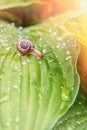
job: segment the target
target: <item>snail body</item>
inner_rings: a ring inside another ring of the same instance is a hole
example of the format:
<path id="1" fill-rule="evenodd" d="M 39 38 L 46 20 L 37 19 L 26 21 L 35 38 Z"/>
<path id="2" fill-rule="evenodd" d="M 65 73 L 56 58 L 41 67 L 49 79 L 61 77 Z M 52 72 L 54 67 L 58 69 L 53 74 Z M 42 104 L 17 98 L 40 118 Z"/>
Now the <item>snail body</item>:
<path id="1" fill-rule="evenodd" d="M 36 50 L 34 45 L 30 40 L 26 39 L 23 39 L 19 41 L 17 45 L 17 48 L 21 55 L 22 56 L 28 55 L 31 54 L 35 55 L 38 59 L 41 59 L 44 55 L 40 52 L 37 50 Z"/>

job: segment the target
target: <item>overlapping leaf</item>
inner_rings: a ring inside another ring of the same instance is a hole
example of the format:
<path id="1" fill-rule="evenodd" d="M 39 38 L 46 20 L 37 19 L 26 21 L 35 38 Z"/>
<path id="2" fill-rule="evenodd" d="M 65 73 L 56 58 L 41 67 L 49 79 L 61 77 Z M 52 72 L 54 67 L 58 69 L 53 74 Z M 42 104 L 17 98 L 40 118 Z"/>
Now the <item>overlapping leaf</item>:
<path id="1" fill-rule="evenodd" d="M 87 93 L 87 37 L 86 39 L 87 35 L 87 13 L 85 12 L 79 12 L 75 17 L 75 15 L 71 18 L 68 17 L 68 18 L 65 23 L 66 28 L 70 31 L 70 32 L 76 39 L 81 45 L 81 50 L 80 55 L 78 61 L 78 68 L 80 75 L 81 79 L 81 83 L 83 91 L 86 93 Z"/>
<path id="2" fill-rule="evenodd" d="M 58 125 L 57 123 L 53 130 L 70 130 L 68 129 L 75 130 L 86 130 L 87 128 L 87 105 L 86 100 L 82 94 L 81 95 L 79 94 L 77 99 L 74 104 L 67 113 L 68 114 L 64 115 L 58 123 Z"/>

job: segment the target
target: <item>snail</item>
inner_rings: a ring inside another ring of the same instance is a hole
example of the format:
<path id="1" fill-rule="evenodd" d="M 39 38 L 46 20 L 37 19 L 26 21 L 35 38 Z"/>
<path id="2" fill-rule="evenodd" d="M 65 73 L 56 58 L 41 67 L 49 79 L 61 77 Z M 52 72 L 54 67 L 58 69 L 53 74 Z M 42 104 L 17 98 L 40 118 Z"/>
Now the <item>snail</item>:
<path id="1" fill-rule="evenodd" d="M 23 39 L 19 41 L 17 45 L 17 48 L 20 53 L 21 56 L 23 56 L 31 54 L 35 55 L 38 59 L 42 59 L 44 55 L 36 49 L 35 48 L 34 44 L 28 39 Z"/>

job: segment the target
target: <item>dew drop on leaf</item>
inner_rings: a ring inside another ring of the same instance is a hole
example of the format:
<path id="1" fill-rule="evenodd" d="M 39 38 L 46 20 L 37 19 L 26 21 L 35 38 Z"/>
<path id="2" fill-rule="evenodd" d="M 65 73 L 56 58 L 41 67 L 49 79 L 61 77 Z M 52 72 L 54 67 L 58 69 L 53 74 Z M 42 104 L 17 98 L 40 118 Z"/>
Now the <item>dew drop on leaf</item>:
<path id="1" fill-rule="evenodd" d="M 11 118 L 6 121 L 8 122 L 5 122 L 5 125 L 8 127 L 12 126 L 11 125 L 12 118 L 11 120 Z"/>
<path id="2" fill-rule="evenodd" d="M 63 45 L 64 48 L 66 45 L 66 43 L 61 44 Z"/>
<path id="3" fill-rule="evenodd" d="M 60 48 L 60 44 L 56 46 L 56 48 Z"/>
<path id="4" fill-rule="evenodd" d="M 7 46 L 6 51 L 8 51 L 12 48 L 10 47 L 8 47 Z"/>
<path id="5" fill-rule="evenodd" d="M 53 32 L 53 36 L 56 36 L 58 34 L 55 32 Z"/>
<path id="6" fill-rule="evenodd" d="M 16 122 L 19 123 L 20 119 L 19 120 L 19 116 L 16 117 Z"/>
<path id="7" fill-rule="evenodd" d="M 42 98 L 42 94 L 37 95 L 39 96 L 39 99 L 41 102 Z"/>
<path id="8" fill-rule="evenodd" d="M 63 101 L 68 101 L 69 99 L 69 95 L 70 91 L 69 88 L 65 87 L 62 87 L 62 91 L 61 96 Z"/>
<path id="9" fill-rule="evenodd" d="M 16 90 L 19 88 L 17 87 L 19 86 L 15 85 L 12 87 Z"/>
<path id="10" fill-rule="evenodd" d="M 80 121 L 76 121 L 77 124 L 80 124 Z"/>
<path id="11" fill-rule="evenodd" d="M 31 62 L 30 59 L 27 59 L 27 63 L 30 63 Z"/>
<path id="12" fill-rule="evenodd" d="M 0 103 L 6 102 L 10 100 L 10 98 L 8 94 L 3 94 L 0 98 Z"/>
<path id="13" fill-rule="evenodd" d="M 37 62 L 41 65 L 42 64 L 41 61 Z"/>
<path id="14" fill-rule="evenodd" d="M 68 51 L 67 50 L 66 55 L 69 55 L 70 53 L 70 51 Z"/>
<path id="15" fill-rule="evenodd" d="M 8 84 L 11 84 L 11 80 L 10 81 L 9 79 Z"/>
<path id="16" fill-rule="evenodd" d="M 28 62 L 24 61 L 23 60 L 22 65 L 26 65 L 27 63 Z"/>
<path id="17" fill-rule="evenodd" d="M 59 41 L 63 41 L 63 36 L 62 38 L 61 36 L 56 39 Z"/>
<path id="18" fill-rule="evenodd" d="M 75 127 L 71 126 L 70 126 L 66 129 L 69 130 L 71 130 Z"/>
<path id="19" fill-rule="evenodd" d="M 46 49 L 43 49 L 43 53 L 46 53 Z"/>
<path id="20" fill-rule="evenodd" d="M 54 59 L 50 59 L 52 60 L 48 60 L 48 63 L 50 63 L 54 62 Z"/>
<path id="21" fill-rule="evenodd" d="M 17 69 L 18 69 L 18 66 L 15 65 L 14 68 Z"/>
<path id="22" fill-rule="evenodd" d="M 47 31 L 52 32 L 52 29 L 51 28 Z"/>
<path id="23" fill-rule="evenodd" d="M 55 24 L 54 22 L 54 26 L 58 26 L 58 25 L 57 21 Z"/>
<path id="24" fill-rule="evenodd" d="M 71 56 L 70 55 L 66 57 L 65 60 L 66 61 L 70 60 L 71 58 Z"/>
<path id="25" fill-rule="evenodd" d="M 19 126 L 17 125 L 15 129 L 15 130 L 19 130 Z"/>

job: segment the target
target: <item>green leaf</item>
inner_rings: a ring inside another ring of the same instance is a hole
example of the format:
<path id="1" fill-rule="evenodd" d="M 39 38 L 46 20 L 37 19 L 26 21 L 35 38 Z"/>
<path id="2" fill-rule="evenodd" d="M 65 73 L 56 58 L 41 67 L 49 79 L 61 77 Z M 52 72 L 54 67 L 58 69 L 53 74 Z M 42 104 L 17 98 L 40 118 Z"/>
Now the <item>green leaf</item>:
<path id="1" fill-rule="evenodd" d="M 53 130 L 86 130 L 87 128 L 87 99 L 85 99 L 83 95 L 80 93 L 79 93 L 78 97 L 75 102 L 74 104 L 67 113 L 67 114 L 62 117 L 58 122 L 56 125 Z"/>
<path id="2" fill-rule="evenodd" d="M 17 129 L 22 130 L 51 130 L 55 124 L 67 111 L 74 102 L 78 92 L 79 86 L 79 77 L 77 71 L 76 65 L 79 52 L 79 47 L 77 43 L 74 38 L 68 35 L 59 27 L 58 22 L 59 19 L 57 15 L 56 17 L 48 19 L 47 21 L 41 24 L 27 28 L 23 29 L 22 27 L 17 28 L 12 24 L 8 24 L 0 21 L 0 28 L 1 32 L 0 37 L 0 129 L 7 130 L 13 130 Z M 29 39 L 34 43 L 36 48 L 43 53 L 45 53 L 43 59 L 39 60 L 35 56 L 31 55 L 22 57 L 18 56 L 18 52 L 16 46 L 20 38 L 25 38 Z"/>

